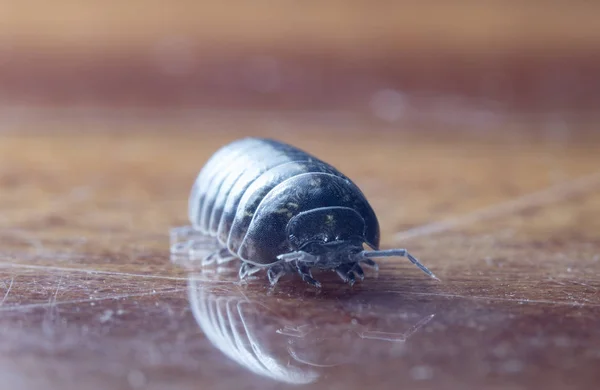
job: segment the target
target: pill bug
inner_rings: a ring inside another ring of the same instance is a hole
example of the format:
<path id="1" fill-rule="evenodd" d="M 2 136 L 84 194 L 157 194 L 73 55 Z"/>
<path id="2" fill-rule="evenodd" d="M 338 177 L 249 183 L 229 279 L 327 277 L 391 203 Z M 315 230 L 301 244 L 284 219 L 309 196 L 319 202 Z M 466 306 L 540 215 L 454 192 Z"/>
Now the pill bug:
<path id="1" fill-rule="evenodd" d="M 205 258 L 205 262 L 217 261 L 221 263 L 236 259 L 241 259 L 239 274 L 241 279 L 266 268 L 269 281 L 274 285 L 285 273 L 298 273 L 306 283 L 319 287 L 320 283 L 312 277 L 311 269 L 334 270 L 345 283 L 354 284 L 357 276 L 362 280 L 364 276 L 361 264 L 378 269 L 372 258 L 395 256 L 406 257 L 429 276 L 437 279 L 435 275 L 404 249 L 379 250 L 380 230 L 377 216 L 364 195 L 357 185 L 331 165 L 300 149 L 272 139 L 248 137 L 240 139 L 222 147 L 209 159 L 196 178 L 189 197 L 188 214 L 191 225 L 171 229 L 171 252 L 175 254 L 191 254 L 206 237 L 214 237 L 218 242 L 220 249 Z M 364 250 L 364 244 L 372 250 Z"/>

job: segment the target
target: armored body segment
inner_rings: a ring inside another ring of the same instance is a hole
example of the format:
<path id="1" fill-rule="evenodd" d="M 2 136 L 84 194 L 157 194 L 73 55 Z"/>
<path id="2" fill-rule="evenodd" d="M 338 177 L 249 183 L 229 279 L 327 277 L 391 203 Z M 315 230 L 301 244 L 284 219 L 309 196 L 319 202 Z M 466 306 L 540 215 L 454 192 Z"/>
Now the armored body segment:
<path id="1" fill-rule="evenodd" d="M 207 192 L 211 185 L 215 176 L 227 168 L 230 162 L 238 156 L 242 155 L 248 150 L 261 144 L 260 140 L 253 138 L 244 138 L 233 142 L 221 148 L 212 156 L 199 173 L 193 185 L 189 199 L 188 214 L 189 219 L 193 227 L 203 233 L 207 233 L 202 216 L 202 210 L 204 206 Z"/>
<path id="2" fill-rule="evenodd" d="M 267 194 L 275 187 L 282 182 L 294 176 L 311 172 L 318 172 L 334 174 L 342 177 L 344 176 L 332 167 L 318 160 L 297 161 L 291 162 L 277 166 L 265 172 L 247 187 L 239 200 L 235 199 L 231 199 L 232 203 L 227 206 L 219 227 L 219 236 L 221 240 L 227 243 L 227 247 L 234 253 L 236 253 L 247 231 L 253 216 L 260 203 Z M 288 207 L 295 207 L 295 203 L 291 202 Z M 237 205 L 233 203 L 237 201 Z"/>
<path id="3" fill-rule="evenodd" d="M 376 248 L 379 244 L 379 225 L 374 212 L 363 195 L 353 183 L 346 179 L 328 173 L 306 173 L 291 178 L 284 181 L 271 190 L 260 203 L 247 230 L 244 239 L 236 253 L 243 260 L 258 265 L 267 265 L 277 262 L 277 256 L 294 250 L 286 236 L 286 228 L 289 221 L 299 213 L 323 207 L 345 207 L 354 209 L 365 221 L 364 239 L 369 245 Z M 298 207 L 291 207 L 292 203 Z"/>
<path id="4" fill-rule="evenodd" d="M 296 160 L 306 160 L 310 158 L 307 154 L 297 150 L 287 150 L 290 148 L 283 148 L 276 145 L 268 144 L 263 148 L 257 149 L 265 152 L 259 156 L 254 153 L 250 156 L 253 160 L 248 163 L 241 171 L 239 175 L 230 174 L 223 183 L 213 205 L 209 226 L 209 234 L 218 237 L 222 245 L 226 246 L 227 238 L 223 239 L 218 234 L 220 222 L 223 218 L 226 207 L 230 208 L 226 211 L 233 216 L 240 200 L 248 186 L 252 184 L 261 174 L 277 166 Z"/>
<path id="5" fill-rule="evenodd" d="M 217 199 L 218 194 L 221 190 L 225 191 L 227 187 L 231 187 L 233 182 L 250 166 L 265 158 L 264 156 L 269 153 L 270 146 L 264 143 L 257 143 L 256 145 L 246 149 L 239 153 L 231 156 L 227 156 L 228 160 L 224 162 L 224 165 L 220 167 L 205 190 L 205 195 L 201 211 L 201 229 L 210 235 L 210 218 Z"/>

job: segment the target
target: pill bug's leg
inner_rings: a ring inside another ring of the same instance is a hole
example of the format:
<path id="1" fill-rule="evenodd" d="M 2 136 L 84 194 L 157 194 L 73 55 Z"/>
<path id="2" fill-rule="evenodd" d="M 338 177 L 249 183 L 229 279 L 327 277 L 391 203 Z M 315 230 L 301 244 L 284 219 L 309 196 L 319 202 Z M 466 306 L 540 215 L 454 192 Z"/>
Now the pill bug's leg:
<path id="1" fill-rule="evenodd" d="M 277 283 L 280 278 L 288 272 L 284 264 L 275 264 L 268 269 L 267 274 L 270 283 L 273 287 Z"/>
<path id="2" fill-rule="evenodd" d="M 204 241 L 192 240 L 185 241 L 176 243 L 171 246 L 170 250 L 172 255 L 178 255 L 187 256 L 193 259 L 200 259 L 205 257 L 209 254 L 214 251 L 214 242 L 205 239 Z"/>
<path id="3" fill-rule="evenodd" d="M 227 263 L 236 259 L 237 257 L 231 254 L 231 252 L 226 248 L 224 248 L 220 250 L 219 249 L 216 259 L 217 264 L 221 265 Z"/>
<path id="4" fill-rule="evenodd" d="M 213 239 L 203 234 L 192 226 L 181 226 L 170 229 L 170 249 L 172 254 L 185 255 L 189 255 L 191 250 L 192 250 L 196 247 L 203 245 L 205 246 L 213 241 Z"/>
<path id="5" fill-rule="evenodd" d="M 378 264 L 371 259 L 365 258 L 367 259 L 360 259 L 360 263 L 362 263 L 372 268 L 376 271 L 380 270 Z"/>
<path id="6" fill-rule="evenodd" d="M 188 241 L 184 242 L 181 242 L 173 243 L 170 248 L 170 251 L 172 255 L 187 255 L 191 246 L 192 243 Z"/>
<path id="7" fill-rule="evenodd" d="M 439 280 L 431 271 L 422 264 L 413 256 L 405 249 L 399 248 L 397 249 L 382 250 L 372 251 L 365 251 L 359 252 L 359 256 L 363 258 L 368 258 L 387 257 L 398 256 L 405 257 L 425 273 L 434 279 Z"/>
<path id="8" fill-rule="evenodd" d="M 218 251 L 216 251 L 203 256 L 202 255 L 198 256 L 194 253 L 196 252 L 190 252 L 195 254 L 190 257 L 201 258 L 201 263 L 203 266 L 210 265 L 216 262 L 218 255 Z"/>
<path id="9" fill-rule="evenodd" d="M 352 269 L 352 265 L 348 264 L 343 264 L 336 268 L 335 270 L 338 275 L 344 282 L 349 284 L 350 286 L 354 285 L 355 281 L 356 281 L 355 276 Z"/>
<path id="10" fill-rule="evenodd" d="M 240 268 L 239 273 L 239 278 L 242 280 L 250 276 L 259 271 L 260 271 L 261 268 L 249 263 L 245 262 L 244 262 Z"/>
<path id="11" fill-rule="evenodd" d="M 296 262 L 313 263 L 317 261 L 317 257 L 303 251 L 297 251 L 293 252 L 287 253 L 277 256 L 277 259 L 282 260 L 287 263 Z"/>
<path id="12" fill-rule="evenodd" d="M 192 241 L 188 242 L 188 250 L 187 255 L 190 260 L 196 261 L 200 261 L 202 266 L 209 265 L 216 262 L 220 254 L 220 250 L 216 244 L 213 238 L 207 239 L 205 237 L 205 241 Z"/>
<path id="13" fill-rule="evenodd" d="M 214 252 L 204 256 L 200 255 L 200 256 L 196 253 L 194 251 L 190 251 L 190 257 L 193 259 L 197 259 L 201 260 L 201 263 L 203 266 L 210 265 L 215 262 L 214 261 L 215 254 Z"/>
<path id="14" fill-rule="evenodd" d="M 192 226 L 188 225 L 189 226 L 183 226 L 175 227 L 170 229 L 170 237 L 172 245 L 179 242 L 192 240 L 196 238 L 201 238 L 202 234 Z"/>
<path id="15" fill-rule="evenodd" d="M 356 263 L 353 268 L 352 270 L 354 274 L 356 274 L 361 281 L 364 280 L 365 276 L 363 269 L 362 269 L 358 263 Z"/>
<path id="16" fill-rule="evenodd" d="M 243 262 L 241 266 L 240 265 L 239 273 L 238 275 L 240 279 L 244 279 L 247 276 L 249 267 L 248 264 L 249 263 Z"/>
<path id="17" fill-rule="evenodd" d="M 296 263 L 297 270 L 300 275 L 304 281 L 311 285 L 316 287 L 319 288 L 321 287 L 321 283 L 314 279 L 311 274 L 310 269 L 306 264 L 301 263 L 297 262 L 299 263 Z"/>

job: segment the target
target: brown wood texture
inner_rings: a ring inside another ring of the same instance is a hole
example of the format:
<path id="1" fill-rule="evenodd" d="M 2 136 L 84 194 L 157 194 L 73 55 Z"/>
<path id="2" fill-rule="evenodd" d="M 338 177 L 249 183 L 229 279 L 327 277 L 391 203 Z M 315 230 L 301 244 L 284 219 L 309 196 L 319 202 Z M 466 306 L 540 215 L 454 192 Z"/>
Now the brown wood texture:
<path id="1" fill-rule="evenodd" d="M 255 0 L 251 2 L 71 0 L 57 1 L 24 0 L 0 3 L 0 389 L 36 390 L 165 389 L 485 389 L 597 389 L 600 378 L 600 121 L 600 3 L 591 1 L 334 1 L 304 2 Z M 380 217 L 383 248 L 406 247 L 442 280 L 433 282 L 403 258 L 382 259 L 379 272 L 368 271 L 365 280 L 350 287 L 331 274 L 316 275 L 325 284 L 319 292 L 290 275 L 270 289 L 263 274 L 243 284 L 237 280 L 237 264 L 205 266 L 169 255 L 169 228 L 187 224 L 187 199 L 193 180 L 208 157 L 226 142 L 247 135 L 274 137 L 301 147 L 336 165 L 362 188 Z"/>
<path id="2" fill-rule="evenodd" d="M 371 123 L 308 116 L 231 114 L 212 119 L 112 120 L 107 116 L 90 119 L 35 117 L 34 112 L 22 112 L 28 121 L 3 121 L 8 130 L 0 134 L 0 367 L 4 389 L 271 389 L 292 388 L 323 389 L 420 389 L 595 389 L 600 380 L 600 141 L 589 131 L 574 131 L 597 123 L 563 123 L 544 132 L 527 132 L 540 125 L 533 120 L 501 124 L 480 132 L 417 131 L 408 124 L 392 130 Z M 264 274 L 244 284 L 237 283 L 235 265 L 203 267 L 169 257 L 169 228 L 186 224 L 187 197 L 194 177 L 207 158 L 221 145 L 243 135 L 271 135 L 304 148 L 336 165 L 359 184 L 380 216 L 383 247 L 407 247 L 441 278 L 441 283 L 429 279 L 403 258 L 387 259 L 352 288 L 326 273 L 321 293 L 292 277 L 283 278 L 275 289 L 268 289 Z"/>

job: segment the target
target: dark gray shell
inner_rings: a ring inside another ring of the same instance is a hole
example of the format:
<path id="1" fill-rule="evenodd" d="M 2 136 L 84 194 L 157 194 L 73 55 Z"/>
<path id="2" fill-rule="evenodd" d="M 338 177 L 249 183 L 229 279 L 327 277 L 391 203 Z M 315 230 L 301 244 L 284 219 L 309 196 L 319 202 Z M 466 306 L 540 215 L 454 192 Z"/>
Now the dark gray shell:
<path id="1" fill-rule="evenodd" d="M 244 138 L 224 146 L 211 157 L 198 175 L 189 199 L 189 218 L 195 229 L 214 237 L 233 254 L 245 261 L 260 265 L 268 265 L 277 261 L 276 256 L 293 250 L 286 233 L 288 222 L 298 214 L 322 207 L 348 207 L 357 212 L 365 222 L 363 231 L 357 232 L 371 248 L 379 248 L 379 226 L 377 217 L 360 189 L 349 179 L 332 166 L 297 148 L 274 140 L 258 138 Z"/>

